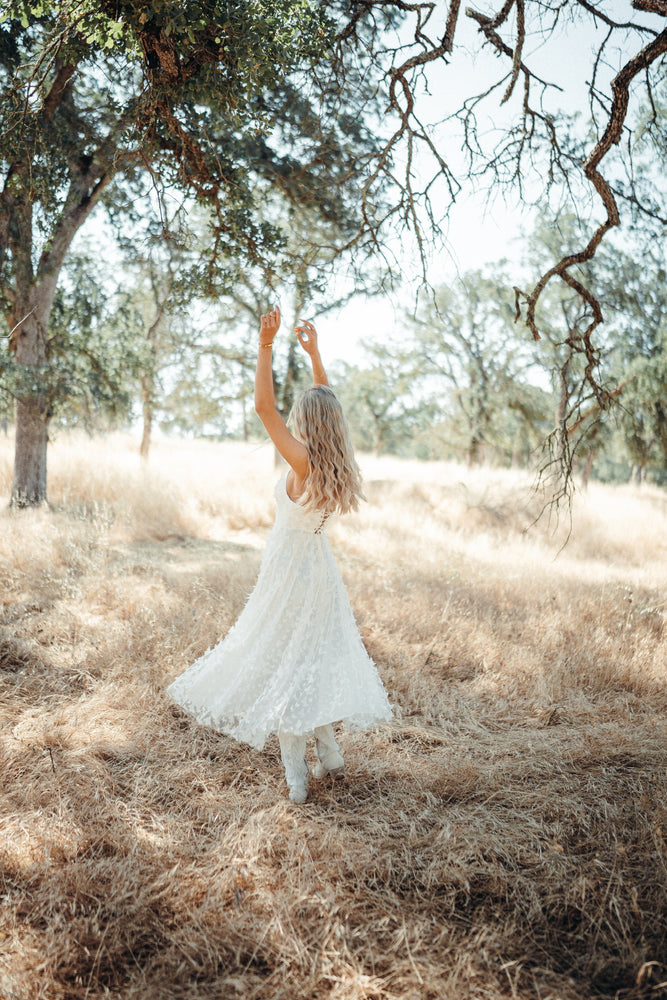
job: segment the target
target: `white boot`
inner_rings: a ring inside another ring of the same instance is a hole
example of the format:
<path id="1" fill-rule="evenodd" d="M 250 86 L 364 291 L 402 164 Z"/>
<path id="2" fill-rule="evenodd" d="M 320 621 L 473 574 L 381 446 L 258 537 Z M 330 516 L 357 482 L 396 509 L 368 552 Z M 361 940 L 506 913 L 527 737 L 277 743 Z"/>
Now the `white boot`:
<path id="1" fill-rule="evenodd" d="M 313 777 L 320 778 L 329 775 L 334 778 L 344 778 L 344 761 L 335 738 L 332 724 L 314 728 L 314 733 L 316 740 L 316 751 L 318 762 L 313 769 Z"/>
<path id="2" fill-rule="evenodd" d="M 296 803 L 303 803 L 307 800 L 308 784 L 308 768 L 305 760 L 306 736 L 281 732 L 279 738 L 281 757 L 285 770 L 286 781 L 289 789 L 289 799 Z"/>

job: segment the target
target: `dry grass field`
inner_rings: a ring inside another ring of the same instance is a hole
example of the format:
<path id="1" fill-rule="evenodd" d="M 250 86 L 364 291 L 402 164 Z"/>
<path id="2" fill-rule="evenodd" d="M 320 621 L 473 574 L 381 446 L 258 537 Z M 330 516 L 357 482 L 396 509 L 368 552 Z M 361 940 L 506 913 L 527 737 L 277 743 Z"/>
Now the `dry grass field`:
<path id="1" fill-rule="evenodd" d="M 0 750 L 3 785 L 0 807 L 0 997 L 4 1000 L 325 1000 L 641 999 L 667 996 L 667 608 L 667 495 L 657 490 L 594 486 L 575 501 L 572 536 L 562 550 L 568 526 L 543 520 L 526 532 L 539 507 L 528 482 L 515 473 L 363 458 L 369 504 L 332 530 L 332 541 L 367 648 L 376 661 L 396 710 L 395 722 L 372 733 L 341 733 L 348 771 L 345 782 L 315 781 L 306 806 L 288 802 L 276 742 L 261 754 L 193 723 L 165 697 L 165 685 L 228 630 L 253 584 L 272 517 L 273 458 L 269 447 L 186 442 L 156 445 L 148 470 L 141 470 L 134 443 L 117 436 L 103 441 L 61 437 L 50 447 L 50 509 L 14 514 L 0 507 Z M 0 437 L 0 498 L 9 495 L 11 441 Z"/>

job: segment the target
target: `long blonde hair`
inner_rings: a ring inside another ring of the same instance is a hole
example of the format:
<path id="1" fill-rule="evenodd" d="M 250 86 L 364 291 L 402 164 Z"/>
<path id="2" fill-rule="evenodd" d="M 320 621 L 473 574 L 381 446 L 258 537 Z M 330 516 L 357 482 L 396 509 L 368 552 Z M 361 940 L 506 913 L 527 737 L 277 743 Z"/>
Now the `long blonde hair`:
<path id="1" fill-rule="evenodd" d="M 340 403 L 332 390 L 327 386 L 318 385 L 310 388 L 300 393 L 295 400 L 289 419 L 294 434 L 308 449 L 309 469 L 300 503 L 307 509 L 325 511 L 329 513 L 346 513 L 352 509 L 358 509 L 360 499 L 365 499 L 362 489 L 360 472 L 355 459 L 347 423 Z"/>

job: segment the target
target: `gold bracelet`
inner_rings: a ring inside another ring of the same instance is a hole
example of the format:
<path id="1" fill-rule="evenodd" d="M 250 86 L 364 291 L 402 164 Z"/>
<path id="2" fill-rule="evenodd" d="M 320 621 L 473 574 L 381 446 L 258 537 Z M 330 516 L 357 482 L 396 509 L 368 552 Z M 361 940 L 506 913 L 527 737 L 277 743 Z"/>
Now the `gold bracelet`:
<path id="1" fill-rule="evenodd" d="M 267 348 L 272 349 L 273 343 L 272 345 L 272 342 L 267 344 L 261 344 L 260 342 L 259 347 L 262 348 Z"/>

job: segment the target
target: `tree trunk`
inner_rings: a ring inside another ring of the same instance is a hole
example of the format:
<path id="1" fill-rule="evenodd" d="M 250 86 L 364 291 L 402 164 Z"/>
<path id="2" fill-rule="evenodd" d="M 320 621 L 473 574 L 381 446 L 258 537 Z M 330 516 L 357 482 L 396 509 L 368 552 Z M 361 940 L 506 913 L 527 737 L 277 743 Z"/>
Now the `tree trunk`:
<path id="1" fill-rule="evenodd" d="M 523 442 L 521 430 L 519 427 L 515 434 L 512 450 L 511 463 L 511 468 L 514 469 L 521 468 L 523 464 L 522 457 L 523 448 L 522 446 Z"/>
<path id="2" fill-rule="evenodd" d="M 140 448 L 140 456 L 144 461 L 148 461 L 151 440 L 151 436 L 154 408 L 154 381 L 151 375 L 143 375 L 141 381 L 143 430 Z"/>
<path id="3" fill-rule="evenodd" d="M 590 476 L 592 470 L 594 459 L 594 451 L 589 451 L 588 455 L 587 455 L 582 473 L 581 484 L 582 488 L 585 492 L 588 488 Z"/>
<path id="4" fill-rule="evenodd" d="M 467 464 L 469 468 L 480 464 L 480 458 L 481 438 L 473 434 L 470 440 L 468 449 L 467 450 Z"/>
<path id="5" fill-rule="evenodd" d="M 27 377 L 34 368 L 34 378 L 26 377 L 17 402 L 14 476 L 10 504 L 17 507 L 34 506 L 46 501 L 46 453 L 51 403 L 46 386 L 40 384 L 40 368 L 47 365 L 49 358 L 48 327 L 59 275 L 73 238 L 96 204 L 110 178 L 94 157 L 85 170 L 72 164 L 68 193 L 62 211 L 42 249 L 37 268 L 34 267 L 33 197 L 30 160 L 23 158 L 16 166 L 12 191 L 11 215 L 8 227 L 8 245 L 11 251 L 14 282 L 11 313 L 8 317 L 11 333 L 10 346 L 19 365 L 25 366 Z M 65 83 L 58 92 L 61 97 L 72 70 L 63 68 Z M 47 120 L 54 109 L 46 113 Z"/>
<path id="6" fill-rule="evenodd" d="M 248 421 L 247 412 L 247 398 L 244 394 L 241 398 L 242 410 L 242 437 L 244 442 L 247 443 L 249 439 Z"/>
<path id="7" fill-rule="evenodd" d="M 46 456 L 48 437 L 49 413 L 48 399 L 45 394 L 29 391 L 39 386 L 40 375 L 36 372 L 32 383 L 17 401 L 15 411 L 15 462 L 10 504 L 15 507 L 37 506 L 46 500 Z M 33 299 L 33 307 L 25 310 L 25 317 L 13 339 L 16 360 L 27 368 L 38 368 L 48 361 L 48 346 L 46 334 L 46 324 L 42 317 L 49 315 L 52 301 L 51 289 L 38 288 Z"/>
<path id="8" fill-rule="evenodd" d="M 140 455 L 144 462 L 148 460 L 155 407 L 156 387 L 156 373 L 159 369 L 159 336 L 174 279 L 170 263 L 168 267 L 168 278 L 166 286 L 160 284 L 159 277 L 151 270 L 149 275 L 155 301 L 155 315 L 146 332 L 146 337 L 150 351 L 150 366 L 142 375 L 140 379 L 142 403 L 143 427 Z"/>
<path id="9" fill-rule="evenodd" d="M 298 367 L 296 349 L 296 341 L 292 338 L 289 343 L 288 355 L 286 372 L 281 395 L 281 403 L 279 410 L 285 420 L 287 420 L 294 401 L 294 388 L 296 380 L 298 376 Z"/>
<path id="10" fill-rule="evenodd" d="M 11 505 L 15 507 L 37 506 L 46 500 L 46 456 L 48 437 L 48 419 L 44 397 L 39 396 L 25 401 L 16 401 L 16 427 L 14 476 L 11 495 Z"/>
<path id="11" fill-rule="evenodd" d="M 374 453 L 377 459 L 382 456 L 384 445 L 383 429 L 382 424 L 374 412 L 373 415 L 375 426 L 375 432 Z"/>

